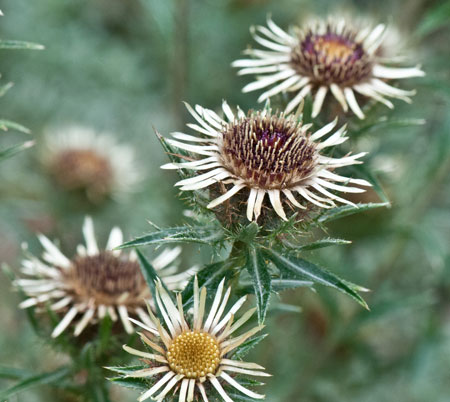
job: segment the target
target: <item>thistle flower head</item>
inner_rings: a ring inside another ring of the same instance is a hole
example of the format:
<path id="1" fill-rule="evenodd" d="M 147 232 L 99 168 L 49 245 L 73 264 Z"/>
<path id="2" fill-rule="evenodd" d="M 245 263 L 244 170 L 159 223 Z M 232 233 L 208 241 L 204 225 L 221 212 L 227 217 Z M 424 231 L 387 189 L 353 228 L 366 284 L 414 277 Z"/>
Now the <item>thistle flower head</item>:
<path id="1" fill-rule="evenodd" d="M 393 104 L 385 97 L 394 97 L 410 102 L 410 96 L 416 92 L 402 90 L 387 84 L 388 80 L 422 76 L 425 74 L 417 67 L 409 68 L 387 67 L 382 64 L 388 61 L 379 55 L 387 30 L 382 23 L 373 28 L 367 27 L 361 28 L 342 18 L 329 18 L 325 20 L 317 20 L 306 23 L 304 27 L 298 27 L 290 34 L 278 27 L 269 17 L 267 27 L 261 26 L 252 29 L 253 37 L 266 50 L 252 49 L 245 52 L 253 59 L 242 59 L 234 62 L 232 66 L 240 68 L 239 74 L 258 74 L 258 79 L 243 88 L 244 93 L 264 88 L 269 88 L 257 100 L 261 102 L 281 92 L 292 92 L 296 94 L 286 107 L 286 114 L 295 109 L 308 93 L 314 93 L 313 118 L 319 114 L 328 92 L 332 93 L 345 112 L 350 108 L 360 119 L 365 118 L 354 93 L 371 98 L 393 109 Z"/>
<path id="2" fill-rule="evenodd" d="M 88 128 L 72 126 L 50 132 L 46 136 L 46 147 L 43 151 L 42 158 L 47 170 L 57 184 L 62 188 L 68 191 L 83 191 L 91 201 L 97 202 L 102 200 L 107 196 L 117 196 L 130 191 L 139 179 L 133 160 L 135 159 L 133 150 L 129 146 L 117 144 L 112 136 L 106 133 L 100 134 Z"/>
<path id="3" fill-rule="evenodd" d="M 207 402 L 209 394 L 213 388 L 225 402 L 233 402 L 223 385 L 231 386 L 251 398 L 261 399 L 265 397 L 241 385 L 234 377 L 240 375 L 263 377 L 268 375 L 260 365 L 234 359 L 230 356 L 239 346 L 263 328 L 259 326 L 233 338 L 230 336 L 250 319 L 256 309 L 251 310 L 235 321 L 234 317 L 245 301 L 245 296 L 240 299 L 226 312 L 226 307 L 231 291 L 229 287 L 224 293 L 224 279 L 219 285 L 209 312 L 205 309 L 207 292 L 205 287 L 199 290 L 196 277 L 194 287 L 194 298 L 193 319 L 192 324 L 183 310 L 181 294 L 177 294 L 176 304 L 160 283 L 156 283 L 156 301 L 164 320 L 164 325 L 149 311 L 153 325 L 139 324 L 147 333 L 140 334 L 144 343 L 152 349 L 154 353 L 143 352 L 124 345 L 124 349 L 131 354 L 141 357 L 148 367 L 127 375 L 128 377 L 155 378 L 154 384 L 137 399 L 141 402 L 150 398 L 159 401 L 163 400 L 168 393 L 178 394 L 180 402 L 200 400 Z"/>
<path id="4" fill-rule="evenodd" d="M 102 251 L 98 247 L 94 232 L 93 223 L 90 218 L 86 218 L 83 229 L 86 245 L 79 245 L 75 256 L 70 260 L 46 237 L 40 234 L 39 239 L 44 249 L 43 260 L 30 256 L 22 261 L 22 272 L 25 277 L 15 281 L 14 285 L 22 289 L 27 297 L 20 305 L 21 309 L 36 306 L 41 307 L 45 303 L 50 303 L 49 308 L 63 317 L 52 333 L 52 337 L 57 337 L 74 322 L 78 321 L 73 330 L 76 337 L 89 325 L 108 315 L 114 322 L 120 319 L 127 333 L 133 333 L 133 328 L 129 320 L 129 315 L 138 317 L 145 322 L 151 322 L 145 310 L 145 300 L 149 300 L 150 296 L 149 290 L 143 277 L 135 253 L 126 254 L 113 249 L 122 243 L 122 231 L 118 228 L 112 229 L 106 248 Z M 184 274 L 170 275 L 174 269 L 173 262 L 181 252 L 181 248 L 165 249 L 152 263 L 170 288 L 181 288 L 192 273 L 189 269 Z"/>
<path id="5" fill-rule="evenodd" d="M 282 202 L 282 194 L 288 206 L 306 209 L 293 194 L 298 193 L 303 201 L 324 208 L 335 207 L 335 201 L 350 204 L 352 203 L 334 194 L 330 190 L 349 192 L 364 192 L 361 188 L 335 184 L 335 182 L 358 184 L 364 186 L 371 185 L 363 180 L 347 178 L 333 172 L 334 168 L 360 163 L 359 159 L 364 153 L 337 158 L 322 155 L 321 150 L 345 142 L 345 126 L 338 130 L 324 141 L 318 141 L 333 130 L 337 124 L 336 120 L 322 127 L 315 132 L 311 130 L 311 125 L 302 123 L 296 116 L 264 110 L 245 114 L 239 109 L 236 116 L 225 101 L 222 106 L 226 119 L 222 119 L 214 112 L 197 105 L 194 109 L 187 105 L 189 111 L 199 124 L 188 124 L 189 127 L 204 135 L 204 137 L 193 136 L 182 133 L 173 133 L 174 140 L 167 140 L 170 144 L 181 149 L 204 157 L 193 161 L 167 164 L 161 167 L 168 169 L 184 168 L 195 171 L 207 171 L 193 177 L 179 181 L 176 185 L 185 191 L 202 189 L 216 184 L 231 185 L 222 195 L 212 201 L 207 207 L 213 208 L 229 199 L 242 190 L 248 188 L 247 217 L 250 221 L 259 217 L 266 193 L 275 212 L 283 219 L 287 219 Z"/>

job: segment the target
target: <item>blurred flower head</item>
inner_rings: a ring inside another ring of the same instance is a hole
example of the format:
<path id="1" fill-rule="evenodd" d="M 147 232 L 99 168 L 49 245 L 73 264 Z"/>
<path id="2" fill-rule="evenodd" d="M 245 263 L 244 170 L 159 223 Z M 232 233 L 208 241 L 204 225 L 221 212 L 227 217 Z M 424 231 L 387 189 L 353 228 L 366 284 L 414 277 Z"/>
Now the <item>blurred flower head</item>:
<path id="1" fill-rule="evenodd" d="M 116 227 L 112 229 L 105 249 L 99 249 L 94 231 L 92 218 L 86 218 L 83 227 L 83 233 L 86 245 L 78 245 L 76 255 L 70 259 L 65 256 L 54 243 L 41 234 L 39 239 L 44 249 L 42 260 L 30 255 L 23 260 L 21 272 L 26 276 L 14 281 L 14 285 L 22 289 L 27 297 L 19 306 L 25 308 L 36 306 L 41 307 L 48 302 L 50 310 L 55 311 L 63 317 L 52 333 L 52 337 L 57 337 L 77 320 L 73 334 L 78 337 L 89 324 L 97 322 L 108 315 L 114 322 L 120 320 L 127 333 L 132 333 L 133 329 L 129 319 L 129 315 L 138 317 L 143 321 L 149 323 L 149 318 L 145 310 L 145 301 L 150 299 L 150 292 L 141 272 L 135 251 L 128 254 L 114 249 L 124 241 L 122 231 Z M 192 273 L 189 270 L 180 274 L 172 274 L 177 270 L 173 263 L 182 250 L 178 247 L 173 249 L 166 249 L 151 263 L 172 290 L 182 288 Z"/>
<path id="2" fill-rule="evenodd" d="M 391 80 L 422 76 L 425 74 L 419 67 L 403 68 L 383 65 L 390 62 L 384 57 L 390 53 L 382 45 L 388 32 L 382 23 L 374 27 L 366 26 L 360 27 L 346 19 L 331 17 L 327 19 L 312 20 L 288 33 L 281 29 L 269 17 L 266 27 L 262 26 L 252 27 L 253 38 L 266 50 L 250 49 L 244 52 L 253 58 L 236 60 L 232 66 L 240 68 L 239 74 L 257 74 L 257 80 L 244 87 L 242 91 L 247 92 L 270 87 L 258 98 L 259 103 L 281 92 L 291 92 L 296 93 L 285 109 L 287 113 L 295 109 L 307 94 L 313 94 L 314 98 L 312 116 L 317 117 L 329 91 L 338 102 L 346 113 L 349 108 L 361 119 L 365 118 L 354 93 L 376 100 L 393 109 L 393 104 L 386 97 L 398 98 L 408 102 L 415 91 L 402 90 L 386 83 Z M 391 64 L 397 60 L 392 59 Z"/>
<path id="3" fill-rule="evenodd" d="M 348 204 L 352 203 L 330 192 L 334 190 L 345 192 L 364 192 L 362 188 L 339 185 L 334 182 L 351 183 L 366 186 L 370 185 L 367 181 L 340 176 L 333 172 L 334 168 L 360 163 L 359 159 L 364 153 L 336 158 L 322 155 L 321 150 L 347 141 L 345 125 L 323 141 L 318 141 L 335 129 L 337 119 L 314 132 L 310 130 L 312 124 L 303 124 L 296 115 L 287 115 L 283 113 L 274 113 L 269 109 L 258 111 L 250 111 L 246 114 L 238 108 L 237 115 L 233 113 L 227 103 L 223 102 L 222 106 L 226 121 L 213 112 L 198 105 L 193 109 L 187 105 L 189 111 L 199 124 L 188 124 L 189 127 L 204 135 L 204 137 L 193 136 L 182 133 L 173 133 L 174 140 L 167 140 L 170 144 L 181 149 L 204 157 L 193 161 L 167 164 L 161 168 L 172 169 L 181 168 L 197 171 L 208 171 L 175 183 L 184 191 L 201 189 L 218 183 L 233 185 L 220 196 L 209 203 L 208 208 L 213 208 L 229 199 L 246 187 L 249 191 L 246 210 L 248 220 L 258 220 L 266 193 L 275 212 L 283 219 L 287 219 L 281 200 L 282 193 L 288 205 L 303 209 L 308 208 L 297 201 L 293 193 L 298 193 L 303 200 L 323 208 L 332 208 L 336 201 Z"/>
<path id="4" fill-rule="evenodd" d="M 149 309 L 153 325 L 149 326 L 144 323 L 139 324 L 148 334 L 141 333 L 140 335 L 144 343 L 152 349 L 154 353 L 143 352 L 124 345 L 124 349 L 131 354 L 141 357 L 148 367 L 128 375 L 127 377 L 156 378 L 154 385 L 137 399 L 143 401 L 148 399 L 161 400 L 171 391 L 179 393 L 179 401 L 186 401 L 201 400 L 207 402 L 210 390 L 214 388 L 224 401 L 233 401 L 222 385 L 231 386 L 250 398 L 261 399 L 265 396 L 258 394 L 240 384 L 234 377 L 241 374 L 260 377 L 269 376 L 260 365 L 233 359 L 229 355 L 247 340 L 261 330 L 263 326 L 256 327 L 234 338 L 230 336 L 251 318 L 255 309 L 248 310 L 239 320 L 234 321 L 234 316 L 246 300 L 245 296 L 240 299 L 224 314 L 227 303 L 231 293 L 231 287 L 224 293 L 224 279 L 219 285 L 209 312 L 205 308 L 207 292 L 205 287 L 199 290 L 197 278 L 195 277 L 193 319 L 191 326 L 186 318 L 180 294 L 176 294 L 176 305 L 160 283 L 156 283 L 156 300 L 165 322 L 163 326 Z M 154 341 L 147 336 L 153 335 Z"/>
<path id="5" fill-rule="evenodd" d="M 45 147 L 42 152 L 42 160 L 47 170 L 57 184 L 65 190 L 70 191 L 83 191 L 91 202 L 99 202 L 109 196 L 119 196 L 130 191 L 141 178 L 134 163 L 135 157 L 133 149 L 129 145 L 118 144 L 112 135 L 105 133 L 99 134 L 93 130 L 86 127 L 70 126 L 56 130 L 50 131 L 45 137 Z"/>

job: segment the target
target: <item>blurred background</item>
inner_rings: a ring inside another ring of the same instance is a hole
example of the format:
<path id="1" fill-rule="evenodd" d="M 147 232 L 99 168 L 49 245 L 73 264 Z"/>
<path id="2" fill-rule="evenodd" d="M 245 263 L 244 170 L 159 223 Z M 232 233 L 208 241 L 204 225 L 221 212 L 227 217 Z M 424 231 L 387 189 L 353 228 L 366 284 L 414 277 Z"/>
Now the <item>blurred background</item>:
<path id="1" fill-rule="evenodd" d="M 230 65 L 251 42 L 249 26 L 264 23 L 269 12 L 277 24 L 285 28 L 311 14 L 323 15 L 342 10 L 393 24 L 400 30 L 410 65 L 421 64 L 427 75 L 404 83 L 403 87 L 418 89 L 412 105 L 396 101 L 396 119 L 426 119 L 425 125 L 373 126 L 351 140 L 354 151 L 371 151 L 366 160 L 377 175 L 393 206 L 389 209 L 381 209 L 335 221 L 327 230 L 331 236 L 351 240 L 354 244 L 321 250 L 307 256 L 343 277 L 373 290 L 365 296 L 372 310 L 365 311 L 352 300 L 320 288 L 317 294 L 305 289 L 283 293 L 283 302 L 303 307 L 301 313 L 279 313 L 269 316 L 267 331 L 270 335 L 250 356 L 274 374 L 264 389 L 270 402 L 380 402 L 448 402 L 450 398 L 450 128 L 450 77 L 449 64 L 450 0 L 364 0 L 356 1 L 306 0 L 5 0 L 1 1 L 0 38 L 39 42 L 47 48 L 42 52 L 2 50 L 0 65 L 3 83 L 14 81 L 14 87 L 1 100 L 1 117 L 16 121 L 30 128 L 37 145 L 0 165 L 0 259 L 15 269 L 19 268 L 22 241 L 28 242 L 31 250 L 40 253 L 35 237 L 36 231 L 61 240 L 63 250 L 70 256 L 81 239 L 81 221 L 87 213 L 94 217 L 100 243 L 104 244 L 108 230 L 114 225 L 122 226 L 128 239 L 149 230 L 148 219 L 163 227 L 182 223 L 184 206 L 173 187 L 177 175 L 158 168 L 166 159 L 154 133 L 154 128 L 165 135 L 174 130 L 182 130 L 187 117 L 182 100 L 216 109 L 223 98 L 246 109 L 256 106 L 256 94 L 243 95 L 240 91 L 249 78 L 237 77 Z M 136 151 L 135 163 L 141 180 L 137 190 L 121 199 L 92 203 L 58 187 L 44 168 L 40 157 L 45 133 L 75 124 L 113 133 L 120 143 L 131 145 Z M 0 366 L 26 368 L 38 373 L 56 367 L 65 357 L 55 355 L 31 330 L 5 275 L 0 282 Z M 51 390 L 44 387 L 15 396 L 12 401 L 57 401 Z M 208 251 L 190 247 L 184 252 L 183 267 L 210 260 Z M 117 400 L 131 401 L 137 398 L 137 392 L 116 389 Z M 2 133 L 2 141 L 14 143 L 21 134 Z M 12 383 L 0 379 L 0 390 Z M 378 201 L 377 196 L 369 194 L 370 201 Z"/>

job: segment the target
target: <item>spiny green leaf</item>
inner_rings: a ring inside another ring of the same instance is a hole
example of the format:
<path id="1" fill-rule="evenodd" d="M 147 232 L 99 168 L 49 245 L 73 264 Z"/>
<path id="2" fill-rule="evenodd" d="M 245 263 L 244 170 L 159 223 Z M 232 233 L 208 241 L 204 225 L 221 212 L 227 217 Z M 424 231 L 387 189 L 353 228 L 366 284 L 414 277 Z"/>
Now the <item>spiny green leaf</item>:
<path id="1" fill-rule="evenodd" d="M 142 391 L 148 390 L 149 386 L 145 380 L 141 378 L 129 378 L 119 377 L 115 377 L 113 378 L 108 378 L 108 380 L 116 384 L 126 388 L 135 389 Z"/>
<path id="2" fill-rule="evenodd" d="M 132 366 L 111 366 L 103 367 L 106 369 L 122 375 L 128 375 L 132 374 L 137 371 L 139 371 L 143 369 L 148 368 L 148 366 L 140 365 L 134 365 Z"/>
<path id="3" fill-rule="evenodd" d="M 17 130 L 18 131 L 28 134 L 30 133 L 30 130 L 27 128 L 19 124 L 12 121 L 1 119 L 0 122 L 0 129 L 4 131 L 6 131 L 9 129 Z"/>
<path id="4" fill-rule="evenodd" d="M 19 144 L 17 144 L 8 148 L 1 150 L 0 151 L 0 161 L 2 161 L 13 156 L 18 153 L 24 150 L 29 148 L 34 145 L 34 141 L 29 141 Z"/>
<path id="5" fill-rule="evenodd" d="M 246 354 L 258 344 L 265 338 L 269 335 L 268 334 L 265 334 L 254 337 L 246 341 L 241 345 L 237 348 L 233 355 L 233 359 L 239 359 L 243 358 Z"/>
<path id="6" fill-rule="evenodd" d="M 159 276 L 154 268 L 144 255 L 138 250 L 136 250 L 138 257 L 140 263 L 141 271 L 146 281 L 151 293 L 153 300 L 156 300 L 156 289 L 155 282 L 160 280 Z M 158 315 L 160 320 L 164 321 L 162 314 L 157 303 L 155 303 Z M 163 281 L 161 281 L 162 285 L 167 291 L 171 298 L 172 294 L 166 287 Z"/>
<path id="7" fill-rule="evenodd" d="M 363 212 L 377 208 L 384 207 L 390 207 L 390 203 L 386 202 L 381 203 L 377 203 L 357 204 L 357 206 L 346 205 L 344 206 L 338 207 L 324 211 L 317 219 L 318 222 L 323 223 L 329 222 L 337 219 L 357 213 Z"/>
<path id="8" fill-rule="evenodd" d="M 384 130 L 394 128 L 401 128 L 415 126 L 423 125 L 427 122 L 423 119 L 389 119 L 385 117 L 370 123 L 364 126 L 360 127 L 356 130 L 358 135 L 370 133 L 377 130 Z"/>
<path id="9" fill-rule="evenodd" d="M 260 324 L 264 322 L 269 302 L 271 291 L 271 277 L 266 263 L 261 253 L 261 251 L 252 245 L 249 245 L 246 251 L 246 262 L 245 266 L 253 280 L 253 287 L 257 302 L 258 320 Z"/>
<path id="10" fill-rule="evenodd" d="M 25 378 L 18 383 L 11 387 L 1 392 L 0 393 L 0 400 L 3 400 L 9 398 L 14 395 L 28 389 L 33 387 L 38 386 L 49 384 L 56 383 L 69 376 L 72 371 L 72 367 L 63 367 L 53 371 L 46 373 L 35 375 L 30 376 Z"/>
<path id="11" fill-rule="evenodd" d="M 295 248 L 295 250 L 300 251 L 309 251 L 327 247 L 337 245 L 346 245 L 351 244 L 351 241 L 346 240 L 342 239 L 328 238 L 324 238 L 326 239 L 321 239 L 311 243 L 303 245 L 298 245 L 298 246 L 290 244 L 287 244 L 288 248 Z"/>
<path id="12" fill-rule="evenodd" d="M 12 40 L 0 40 L 0 49 L 25 49 L 38 50 L 42 50 L 46 48 L 43 45 L 35 43 L 22 41 Z"/>
<path id="13" fill-rule="evenodd" d="M 180 227 L 170 228 L 150 233 L 125 243 L 118 247 L 120 249 L 132 247 L 136 247 L 155 244 L 179 243 L 180 242 L 192 243 L 209 244 L 215 243 L 221 240 L 224 234 L 218 227 L 209 227 L 201 226 L 197 227 L 187 226 L 182 226 Z"/>
<path id="14" fill-rule="evenodd" d="M 198 271 L 196 275 L 198 279 L 199 287 L 206 287 L 209 296 L 213 295 L 219 284 L 224 277 L 228 279 L 234 274 L 232 268 L 235 263 L 231 259 L 226 261 L 222 261 L 206 265 L 205 267 Z M 195 277 L 192 277 L 182 293 L 182 297 L 185 308 L 189 307 L 193 302 L 194 283 Z"/>
<path id="15" fill-rule="evenodd" d="M 300 287 L 313 287 L 314 283 L 312 281 L 308 281 L 295 279 L 272 279 L 272 290 L 277 292 Z"/>
<path id="16" fill-rule="evenodd" d="M 351 297 L 366 308 L 368 308 L 367 304 L 355 290 L 347 284 L 349 282 L 344 281 L 332 273 L 310 262 L 291 254 L 282 254 L 270 249 L 264 249 L 264 254 L 280 271 L 284 275 L 289 279 L 305 279 L 310 280 L 316 283 L 335 288 Z"/>

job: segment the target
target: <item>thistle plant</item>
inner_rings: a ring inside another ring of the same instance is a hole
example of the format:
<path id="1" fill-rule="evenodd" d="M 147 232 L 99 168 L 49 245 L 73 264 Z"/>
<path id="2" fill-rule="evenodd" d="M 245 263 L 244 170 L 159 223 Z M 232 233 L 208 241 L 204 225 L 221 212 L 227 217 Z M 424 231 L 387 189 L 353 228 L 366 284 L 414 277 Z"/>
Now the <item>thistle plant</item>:
<path id="1" fill-rule="evenodd" d="M 358 326 L 369 316 L 374 297 L 365 295 L 386 279 L 393 262 L 405 247 L 401 239 L 393 243 L 392 254 L 380 248 L 380 257 L 372 278 L 365 281 L 337 273 L 326 263 L 327 248 L 354 250 L 363 239 L 348 240 L 331 235 L 333 222 L 352 216 L 353 222 L 364 222 L 364 213 L 371 211 L 382 224 L 394 217 L 389 199 L 394 192 L 385 190 L 373 166 L 383 155 L 371 156 L 375 140 L 369 132 L 383 127 L 423 125 L 422 119 L 398 120 L 397 99 L 411 105 L 417 90 L 407 88 L 407 79 L 425 76 L 420 65 L 404 63 L 386 25 L 333 16 L 311 19 L 290 28 L 267 17 L 267 23 L 250 29 L 258 48 L 248 48 L 232 65 L 239 75 L 256 77 L 242 88 L 241 107 L 217 94 L 212 108 L 201 106 L 181 87 L 174 92 L 186 99 L 187 129 L 156 131 L 161 158 L 166 158 L 160 171 L 151 157 L 145 166 L 134 163 L 139 149 L 80 124 L 63 126 L 45 133 L 39 159 L 56 186 L 71 194 L 81 192 L 97 207 L 96 223 L 117 211 L 102 201 L 107 198 L 125 203 L 126 223 L 120 225 L 126 233 L 136 233 L 134 214 L 143 222 L 142 201 L 119 197 L 133 189 L 145 186 L 143 178 L 157 174 L 173 182 L 186 209 L 181 224 L 161 227 L 149 220 L 150 230 L 127 241 L 116 223 L 103 240 L 95 233 L 93 219 L 86 216 L 81 229 L 84 242 L 68 249 L 64 240 L 78 236 L 62 224 L 64 236 L 60 242 L 37 232 L 39 254 L 24 242 L 22 260 L 14 270 L 4 267 L 21 299 L 17 306 L 26 314 L 37 336 L 51 349 L 65 356 L 64 363 L 55 362 L 57 368 L 39 374 L 16 376 L 18 382 L 0 393 L 0 399 L 6 399 L 34 385 L 51 385 L 58 401 L 124 401 L 129 388 L 131 400 L 170 402 L 230 402 L 263 400 L 276 387 L 314 385 L 320 370 L 331 358 L 345 356 Z M 298 357 L 297 349 L 307 340 L 277 339 L 286 327 L 273 324 L 281 312 L 292 324 L 307 304 L 328 305 L 341 329 L 327 333 L 329 322 L 320 308 L 301 316 L 303 326 L 313 332 L 322 354 L 313 356 L 310 372 L 296 376 L 279 374 L 264 358 L 263 348 L 270 342 L 283 364 Z M 186 43 L 186 2 L 181 1 L 173 11 L 151 15 L 164 39 L 176 38 L 176 54 Z M 180 270 L 178 263 L 184 249 L 196 263 L 194 268 Z M 168 34 L 165 18 L 173 12 L 179 25 L 175 35 Z M 421 202 L 412 215 L 401 216 L 408 225 L 424 210 Z M 187 65 L 177 66 L 174 87 L 183 80 Z M 0 47 L 36 47 L 12 41 L 0 43 Z M 0 127 L 27 131 L 16 123 L 2 121 Z M 285 392 L 282 400 L 301 400 L 305 396 Z M 356 252 L 344 261 L 354 264 L 363 258 Z M 439 174 L 440 181 L 448 172 L 448 157 Z M 30 143 L 5 150 L 10 155 Z M 336 294 L 346 309 L 336 307 Z M 147 2 L 152 12 L 160 6 Z M 331 399 L 325 393 L 315 399 Z M 375 315 L 383 313 L 377 304 Z M 160 188 L 148 185 L 157 194 Z M 202 251 L 193 254 L 193 245 Z M 257 98 L 253 91 L 263 91 Z"/>

